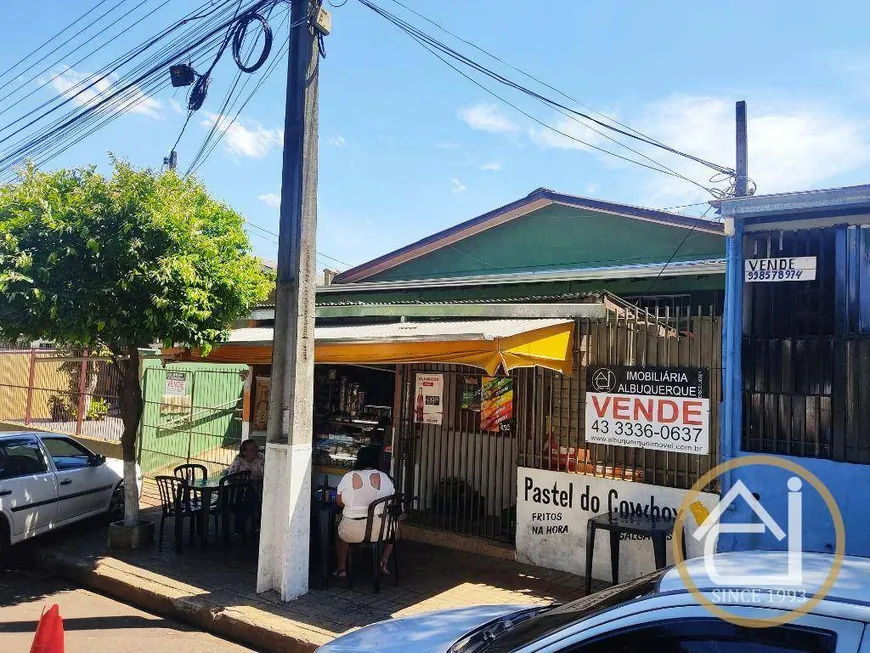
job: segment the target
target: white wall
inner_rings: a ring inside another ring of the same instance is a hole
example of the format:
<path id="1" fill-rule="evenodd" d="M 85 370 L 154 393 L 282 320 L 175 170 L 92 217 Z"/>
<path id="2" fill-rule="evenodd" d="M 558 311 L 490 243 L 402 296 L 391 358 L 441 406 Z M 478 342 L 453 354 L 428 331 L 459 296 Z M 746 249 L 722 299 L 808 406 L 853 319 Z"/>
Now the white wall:
<path id="1" fill-rule="evenodd" d="M 653 505 L 663 510 L 676 512 L 689 491 L 648 484 L 602 478 L 564 472 L 556 472 L 520 467 L 517 474 L 517 530 L 516 539 L 517 559 L 522 562 L 581 575 L 585 574 L 586 527 L 588 519 L 611 509 L 618 510 L 621 500 L 644 506 Z M 640 577 L 655 570 L 652 542 L 647 540 L 623 540 L 620 544 L 620 582 Z M 592 578 L 611 582 L 610 534 L 599 529 L 596 533 Z M 573 505 L 569 508 L 534 502 L 534 491 L 527 491 L 527 483 L 535 487 L 571 491 L 573 496 Z M 689 557 L 701 555 L 703 544 L 690 537 L 688 527 L 686 540 Z M 710 511 L 718 501 L 718 495 L 702 492 L 698 498 Z M 669 565 L 673 563 L 670 539 L 667 548 L 667 558 Z M 535 533 L 535 527 L 541 527 L 543 534 Z M 690 516 L 687 527 L 695 525 Z"/>

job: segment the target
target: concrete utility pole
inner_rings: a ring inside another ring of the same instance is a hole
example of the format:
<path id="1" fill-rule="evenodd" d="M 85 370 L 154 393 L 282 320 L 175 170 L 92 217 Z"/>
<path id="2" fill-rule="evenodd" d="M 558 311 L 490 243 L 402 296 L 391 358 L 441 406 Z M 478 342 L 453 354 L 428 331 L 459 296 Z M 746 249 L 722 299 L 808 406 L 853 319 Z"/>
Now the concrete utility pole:
<path id="1" fill-rule="evenodd" d="M 318 135 L 318 44 L 311 18 L 318 8 L 311 0 L 294 0 L 291 5 L 291 36 L 287 80 L 274 335 L 263 504 L 257 583 L 257 591 L 278 590 L 283 600 L 292 600 L 308 591 L 312 440 L 314 350 L 315 249 Z"/>
<path id="2" fill-rule="evenodd" d="M 735 196 L 746 196 L 748 187 L 748 154 L 747 149 L 748 145 L 746 103 L 745 101 L 738 101 L 736 104 L 736 181 Z"/>

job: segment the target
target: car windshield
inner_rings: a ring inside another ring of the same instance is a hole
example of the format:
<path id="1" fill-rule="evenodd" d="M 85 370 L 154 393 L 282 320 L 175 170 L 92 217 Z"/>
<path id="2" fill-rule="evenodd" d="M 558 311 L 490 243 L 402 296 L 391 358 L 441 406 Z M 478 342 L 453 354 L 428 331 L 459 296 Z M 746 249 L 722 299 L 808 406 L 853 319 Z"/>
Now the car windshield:
<path id="1" fill-rule="evenodd" d="M 483 644 L 472 649 L 459 652 L 464 653 L 486 651 L 486 653 L 504 653 L 517 650 L 579 621 L 616 605 L 650 594 L 655 590 L 660 574 L 656 573 L 634 582 L 606 589 L 566 604 L 553 606 L 537 612 L 506 630 L 502 630 L 498 638 L 487 638 Z"/>

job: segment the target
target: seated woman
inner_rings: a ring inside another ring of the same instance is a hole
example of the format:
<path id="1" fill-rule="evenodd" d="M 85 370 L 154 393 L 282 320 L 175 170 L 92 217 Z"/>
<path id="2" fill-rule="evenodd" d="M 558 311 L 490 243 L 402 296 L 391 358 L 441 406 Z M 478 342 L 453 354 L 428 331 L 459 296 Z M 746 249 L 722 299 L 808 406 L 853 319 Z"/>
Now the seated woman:
<path id="1" fill-rule="evenodd" d="M 342 517 L 338 527 L 337 554 L 337 567 L 334 575 L 340 578 L 346 577 L 346 573 L 350 544 L 364 542 L 369 506 L 379 499 L 395 494 L 395 488 L 389 476 L 377 469 L 380 449 L 376 447 L 362 447 L 358 452 L 354 470 L 344 475 L 337 488 L 337 504 L 343 508 Z M 382 573 L 388 576 L 387 565 L 392 549 L 392 545 L 386 544 L 380 564 Z M 381 516 L 376 514 L 372 526 L 372 533 L 376 538 L 381 529 Z"/>
<path id="2" fill-rule="evenodd" d="M 236 532 L 241 532 L 251 515 L 256 515 L 261 497 L 263 487 L 264 467 L 265 459 L 254 439 L 246 439 L 240 443 L 240 451 L 229 468 L 225 470 L 224 474 L 230 474 L 239 472 L 250 471 L 250 488 L 247 494 L 246 505 L 237 509 L 235 519 Z"/>

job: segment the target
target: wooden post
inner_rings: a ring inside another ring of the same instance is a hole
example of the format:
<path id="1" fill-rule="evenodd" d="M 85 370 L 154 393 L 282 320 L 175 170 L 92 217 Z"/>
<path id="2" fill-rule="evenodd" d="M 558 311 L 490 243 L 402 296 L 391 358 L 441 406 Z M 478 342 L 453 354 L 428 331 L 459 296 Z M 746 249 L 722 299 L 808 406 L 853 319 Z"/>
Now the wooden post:
<path id="1" fill-rule="evenodd" d="M 36 350 L 31 348 L 30 355 L 29 371 L 25 413 L 25 424 L 28 425 L 31 423 L 32 415 L 32 404 L 35 380 L 36 358 Z"/>
<path id="2" fill-rule="evenodd" d="M 80 376 L 78 386 L 77 413 L 76 435 L 81 435 L 86 403 L 85 399 L 87 388 L 88 353 L 85 349 L 82 354 L 82 358 L 80 370 Z"/>

